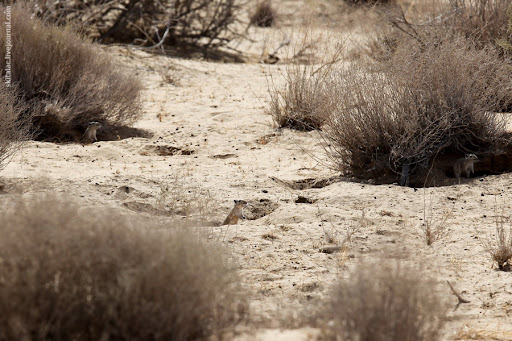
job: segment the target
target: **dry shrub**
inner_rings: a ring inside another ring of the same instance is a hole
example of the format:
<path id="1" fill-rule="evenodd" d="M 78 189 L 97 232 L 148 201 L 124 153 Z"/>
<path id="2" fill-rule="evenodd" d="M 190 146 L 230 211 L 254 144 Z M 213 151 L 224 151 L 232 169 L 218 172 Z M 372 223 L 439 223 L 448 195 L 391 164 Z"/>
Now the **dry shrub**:
<path id="1" fill-rule="evenodd" d="M 338 169 L 363 178 L 376 178 L 387 175 L 392 176 L 401 175 L 401 185 L 407 184 L 409 176 L 419 170 L 427 170 L 436 156 L 449 151 L 456 154 L 491 152 L 500 149 L 504 144 L 505 121 L 502 116 L 494 114 L 512 101 L 511 69 L 494 48 L 478 49 L 470 39 L 459 38 L 448 39 L 442 44 L 437 43 L 439 38 L 435 36 L 426 44 L 414 44 L 398 49 L 391 60 L 378 72 L 370 72 L 362 66 L 353 65 L 350 69 L 340 69 L 330 82 L 337 103 L 324 128 L 328 154 Z"/>
<path id="2" fill-rule="evenodd" d="M 5 82 L 0 82 L 0 166 L 0 170 L 5 167 L 13 154 L 15 152 L 21 147 L 22 142 L 29 138 L 30 134 L 29 130 L 30 122 L 24 114 L 26 110 L 25 106 L 20 100 L 19 91 L 15 88 L 6 86 Z"/>
<path id="3" fill-rule="evenodd" d="M 270 0 L 264 0 L 257 3 L 255 10 L 253 14 L 250 19 L 250 23 L 253 25 L 256 25 L 260 27 L 271 27 L 274 25 L 276 18 L 276 10 L 272 6 Z"/>
<path id="4" fill-rule="evenodd" d="M 450 3 L 451 7 L 449 12 L 444 14 L 441 18 L 443 24 L 451 28 L 457 33 L 467 37 L 471 38 L 479 43 L 481 47 L 490 44 L 496 44 L 500 38 L 511 42 L 510 37 L 507 31 L 510 15 L 509 9 L 511 8 L 511 4 L 510 0 L 452 0 Z"/>
<path id="5" fill-rule="evenodd" d="M 278 126 L 305 131 L 320 129 L 326 119 L 326 114 L 329 110 L 325 105 L 330 103 L 326 86 L 325 77 L 328 77 L 328 72 L 315 72 L 318 70 L 308 65 L 293 64 L 288 66 L 285 75 L 285 79 L 286 85 L 284 89 L 273 89 L 270 93 L 270 103 L 269 112 Z"/>
<path id="6" fill-rule="evenodd" d="M 144 0 L 140 1 L 130 0 L 113 1 L 109 0 L 83 1 L 65 0 L 30 0 L 34 12 L 45 21 L 61 25 L 71 21 L 81 30 L 87 33 L 91 38 L 105 43 L 120 42 L 128 42 L 146 46 L 157 44 L 161 41 L 167 45 L 177 45 L 188 44 L 205 47 L 213 47 L 223 45 L 233 38 L 233 26 L 242 7 L 242 0 Z"/>
<path id="7" fill-rule="evenodd" d="M 381 262 L 370 265 L 360 265 L 350 276 L 348 280 L 339 280 L 332 289 L 330 297 L 324 304 L 322 317 L 324 321 L 328 321 L 326 333 L 327 339 L 336 340 L 385 341 L 396 340 L 411 341 L 426 340 L 431 341 L 440 339 L 440 332 L 446 320 L 446 307 L 444 303 L 436 293 L 436 283 L 421 273 L 416 269 L 398 265 L 392 266 Z"/>
<path id="8" fill-rule="evenodd" d="M 205 222 L 216 213 L 216 209 L 214 205 L 214 200 L 209 190 L 202 188 L 186 173 L 178 172 L 172 175 L 169 175 L 159 181 L 159 190 L 156 199 L 156 207 L 172 214 L 188 217 L 198 221 Z"/>
<path id="9" fill-rule="evenodd" d="M 18 201 L 0 212 L 0 315 L 0 339 L 7 340 L 178 340 L 204 339 L 227 332 L 240 320 L 246 307 L 235 266 L 221 247 L 213 242 L 207 242 L 184 230 L 145 221 L 129 220 L 116 214 L 98 209 L 80 209 L 73 204 L 61 202 L 54 197 L 47 196 L 38 200 Z"/>
<path id="10" fill-rule="evenodd" d="M 40 130 L 39 138 L 53 138 L 76 139 L 87 126 L 89 121 L 98 121 L 104 125 L 115 125 L 132 123 L 142 115 L 140 98 L 141 84 L 138 79 L 130 75 L 118 65 L 112 61 L 111 57 L 92 44 L 83 40 L 68 28 L 62 28 L 45 24 L 39 20 L 32 18 L 28 11 L 18 4 L 12 7 L 11 23 L 12 27 L 12 82 L 18 86 L 25 102 L 33 113 L 34 123 Z M 6 65 L 5 56 L 6 30 L 0 30 L 0 69 L 5 70 Z M 5 8 L 0 6 L 0 21 L 6 22 Z"/>
<path id="11" fill-rule="evenodd" d="M 336 39 L 332 40 L 307 32 L 302 39 L 297 39 L 298 43 L 291 47 L 285 54 L 289 55 L 288 63 L 285 67 L 283 74 L 285 85 L 279 88 L 271 77 L 269 84 L 270 103 L 266 113 L 271 114 L 277 126 L 305 131 L 320 129 L 325 122 L 328 115 L 336 104 L 331 97 L 331 91 L 327 82 L 333 71 L 335 64 L 341 59 L 344 43 Z M 326 53 L 322 58 L 317 55 L 319 51 Z"/>
<path id="12" fill-rule="evenodd" d="M 443 30 L 447 35 L 456 36 L 462 36 L 473 40 L 480 49 L 488 45 L 501 46 L 505 51 L 512 40 L 511 24 L 512 8 L 510 0 L 452 0 L 448 2 L 441 0 L 435 0 L 415 7 L 417 11 L 408 11 L 407 15 L 395 9 L 385 13 L 384 18 L 393 29 L 391 31 L 387 30 L 370 43 L 370 51 L 375 52 L 377 46 L 393 49 L 393 45 L 402 44 L 410 44 L 410 39 L 426 43 L 423 36 L 439 29 Z"/>
<path id="13" fill-rule="evenodd" d="M 435 216 L 434 209 L 434 202 L 432 193 L 430 193 L 429 204 L 427 208 L 426 192 L 424 192 L 423 218 L 423 222 L 420 227 L 423 231 L 425 239 L 427 245 L 430 246 L 435 242 L 444 238 L 449 234 L 449 220 L 453 217 L 453 213 L 455 206 L 455 201 L 451 206 L 451 208 L 446 210 L 438 217 Z"/>
<path id="14" fill-rule="evenodd" d="M 499 215 L 496 209 L 495 212 L 495 223 L 496 235 L 492 237 L 489 237 L 485 243 L 485 247 L 492 259 L 498 266 L 501 271 L 512 271 L 512 228 L 509 219 L 506 218 L 503 211 Z M 508 230 L 506 227 L 508 225 Z"/>

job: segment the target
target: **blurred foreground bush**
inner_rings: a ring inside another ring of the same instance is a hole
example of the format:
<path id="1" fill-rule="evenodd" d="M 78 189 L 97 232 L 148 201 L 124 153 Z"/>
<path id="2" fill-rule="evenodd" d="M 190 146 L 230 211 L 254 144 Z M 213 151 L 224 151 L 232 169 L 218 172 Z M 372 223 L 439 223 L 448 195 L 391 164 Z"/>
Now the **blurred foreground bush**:
<path id="1" fill-rule="evenodd" d="M 176 226 L 163 226 L 142 221 L 131 221 L 111 212 L 88 208 L 84 209 L 46 196 L 36 200 L 17 201 L 4 207 L 0 215 L 0 339 L 5 340 L 174 340 L 207 339 L 214 335 L 220 336 L 240 321 L 246 309 L 246 301 L 241 291 L 236 268 L 223 248 L 214 242 L 202 241 L 200 236 L 181 230 Z"/>

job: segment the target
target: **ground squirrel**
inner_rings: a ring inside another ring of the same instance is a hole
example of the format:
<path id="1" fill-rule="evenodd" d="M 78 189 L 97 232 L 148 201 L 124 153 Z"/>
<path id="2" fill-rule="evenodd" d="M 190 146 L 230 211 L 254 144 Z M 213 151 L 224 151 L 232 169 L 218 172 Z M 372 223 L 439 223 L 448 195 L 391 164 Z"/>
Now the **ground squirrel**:
<path id="1" fill-rule="evenodd" d="M 243 214 L 243 209 L 247 204 L 247 202 L 243 200 L 234 200 L 234 204 L 235 203 L 233 208 L 230 212 L 227 217 L 224 221 L 222 225 L 228 225 L 237 224 L 239 219 L 242 218 L 246 219 L 245 218 Z"/>
<path id="2" fill-rule="evenodd" d="M 92 143 L 98 141 L 97 138 L 96 134 L 97 130 L 101 127 L 101 123 L 94 121 L 90 122 L 89 122 L 88 126 L 83 136 L 83 139 L 84 143 Z"/>
<path id="3" fill-rule="evenodd" d="M 471 173 L 474 173 L 474 163 L 478 161 L 478 157 L 474 154 L 466 154 L 465 158 L 460 158 L 456 160 L 453 166 L 453 170 L 456 178 L 460 180 L 461 175 L 464 170 L 467 178 L 468 177 L 469 179 Z"/>

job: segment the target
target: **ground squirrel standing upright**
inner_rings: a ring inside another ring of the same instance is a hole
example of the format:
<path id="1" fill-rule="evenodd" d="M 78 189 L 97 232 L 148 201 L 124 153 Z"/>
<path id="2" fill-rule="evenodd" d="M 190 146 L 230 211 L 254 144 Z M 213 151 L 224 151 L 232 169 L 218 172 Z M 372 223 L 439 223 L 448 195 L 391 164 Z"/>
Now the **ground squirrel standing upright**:
<path id="1" fill-rule="evenodd" d="M 92 143 L 98 141 L 97 138 L 96 134 L 97 130 L 102 126 L 99 122 L 91 121 L 93 122 L 89 122 L 88 126 L 83 136 L 83 139 L 84 143 Z"/>
<path id="2" fill-rule="evenodd" d="M 467 177 L 469 178 L 471 173 L 474 173 L 474 163 L 478 161 L 478 157 L 474 154 L 466 154 L 465 158 L 460 158 L 456 160 L 453 166 L 453 170 L 456 177 L 460 182 L 460 178 L 463 171 L 465 171 Z"/>
<path id="3" fill-rule="evenodd" d="M 224 221 L 222 225 L 228 225 L 237 224 L 239 219 L 242 218 L 246 219 L 245 218 L 243 214 L 243 209 L 247 204 L 247 202 L 243 200 L 234 200 L 234 206 Z"/>

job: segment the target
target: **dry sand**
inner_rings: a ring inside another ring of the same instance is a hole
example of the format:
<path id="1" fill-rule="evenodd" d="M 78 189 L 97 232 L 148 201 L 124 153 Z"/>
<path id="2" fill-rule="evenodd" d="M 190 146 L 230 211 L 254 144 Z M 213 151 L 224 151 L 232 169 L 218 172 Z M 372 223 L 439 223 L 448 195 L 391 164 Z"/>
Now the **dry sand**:
<path id="1" fill-rule="evenodd" d="M 449 279 L 470 302 L 450 312 L 443 338 L 447 340 L 512 340 L 512 273 L 497 271 L 485 249 L 484 243 L 495 230 L 495 209 L 502 210 L 507 217 L 511 214 L 511 174 L 478 178 L 458 185 L 416 190 L 395 185 L 375 185 L 345 181 L 330 183 L 322 180 L 338 175 L 326 166 L 322 144 L 317 132 L 277 131 L 265 110 L 268 101 L 267 78 L 272 73 L 278 82 L 283 65 L 266 65 L 258 63 L 224 63 L 157 56 L 123 47 L 107 47 L 108 51 L 144 80 L 144 116 L 135 126 L 153 133 L 151 138 L 132 138 L 116 141 L 102 141 L 90 145 L 29 142 L 1 173 L 3 186 L 1 198 L 6 201 L 15 196 L 47 191 L 74 197 L 81 205 L 110 207 L 127 214 L 141 214 L 163 220 L 170 219 L 162 208 L 163 188 L 200 197 L 211 206 L 208 212 L 211 225 L 222 221 L 232 207 L 234 198 L 250 201 L 249 218 L 264 215 L 257 219 L 241 221 L 239 225 L 225 227 L 205 227 L 230 246 L 239 264 L 242 277 L 251 294 L 251 312 L 253 323 L 243 328 L 236 340 L 314 340 L 320 331 L 306 327 L 294 329 L 292 319 L 322 297 L 336 278 L 347 276 L 360 261 L 389 257 L 404 257 L 410 262 L 418 264 L 442 282 L 441 292 L 455 308 L 457 300 L 445 283 Z M 447 215 L 447 235 L 430 246 L 426 245 L 421 227 L 426 216 L 437 224 Z M 341 244 L 348 231 L 354 231 L 346 250 L 335 254 L 321 253 L 319 248 Z M 254 55 L 262 45 L 268 31 L 256 30 L 257 43 L 247 48 Z M 158 70 L 172 67 L 175 85 L 164 81 Z M 181 149 L 185 155 L 165 155 Z"/>

